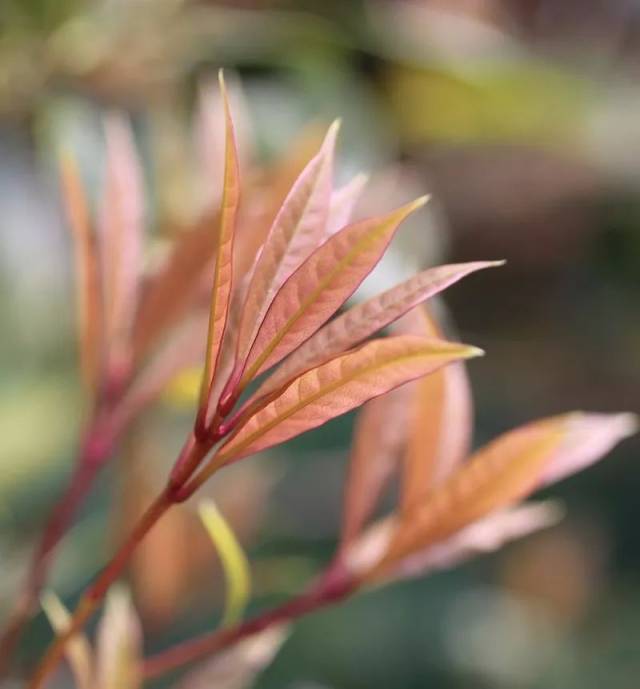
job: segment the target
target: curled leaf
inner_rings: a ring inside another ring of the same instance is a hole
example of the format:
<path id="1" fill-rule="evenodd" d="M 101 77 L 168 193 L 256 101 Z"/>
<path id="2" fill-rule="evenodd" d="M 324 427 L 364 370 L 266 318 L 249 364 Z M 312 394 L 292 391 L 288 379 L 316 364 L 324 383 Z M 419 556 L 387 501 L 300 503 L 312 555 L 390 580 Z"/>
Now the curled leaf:
<path id="1" fill-rule="evenodd" d="M 223 567 L 227 584 L 227 592 L 223 622 L 225 626 L 235 623 L 241 619 L 250 596 L 250 570 L 247 558 L 233 531 L 212 500 L 206 500 L 199 503 L 199 513 L 202 521 L 208 533 L 216 548 Z"/>

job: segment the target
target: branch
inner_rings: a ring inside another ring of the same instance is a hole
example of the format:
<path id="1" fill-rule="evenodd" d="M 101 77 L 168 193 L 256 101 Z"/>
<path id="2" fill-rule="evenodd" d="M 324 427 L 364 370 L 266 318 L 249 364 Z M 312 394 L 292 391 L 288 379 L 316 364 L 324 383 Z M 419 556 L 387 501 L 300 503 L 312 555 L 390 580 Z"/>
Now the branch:
<path id="1" fill-rule="evenodd" d="M 165 651 L 150 657 L 143 662 L 143 679 L 152 679 L 190 663 L 215 654 L 246 638 L 277 624 L 294 620 L 323 607 L 338 603 L 354 591 L 357 585 L 345 570 L 334 567 L 308 591 L 286 602 L 280 606 L 267 611 L 256 617 L 232 627 L 225 628 L 181 643 Z"/>

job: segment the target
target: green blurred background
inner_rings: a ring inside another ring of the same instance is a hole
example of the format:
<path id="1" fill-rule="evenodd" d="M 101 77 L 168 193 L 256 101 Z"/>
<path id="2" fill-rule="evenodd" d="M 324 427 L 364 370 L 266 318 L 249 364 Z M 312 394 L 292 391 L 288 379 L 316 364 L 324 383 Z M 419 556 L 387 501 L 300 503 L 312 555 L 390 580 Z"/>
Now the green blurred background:
<path id="1" fill-rule="evenodd" d="M 476 399 L 476 443 L 534 417 L 575 409 L 640 411 L 640 88 L 640 3 L 635 0 L 398 0 L 216 3 L 177 0 L 0 0 L 0 607 L 8 605 L 37 534 L 68 474 L 83 414 L 75 352 L 70 243 L 59 202 L 55 161 L 59 147 L 73 147 L 96 194 L 103 154 L 99 117 L 107 110 L 120 109 L 132 116 L 152 202 L 150 234 L 163 220 L 188 214 L 191 194 L 188 170 L 194 157 L 192 123 L 196 86 L 222 66 L 240 75 L 257 150 L 266 160 L 278 154 L 304 125 L 343 116 L 338 176 L 377 170 L 364 205 L 373 212 L 427 191 L 434 195 L 428 211 L 397 240 L 393 255 L 373 281 L 377 290 L 430 263 L 507 258 L 507 267 L 472 277 L 447 292 L 446 302 L 462 339 L 488 350 L 485 358 L 469 366 Z M 550 492 L 569 507 L 563 524 L 450 573 L 375 591 L 301 622 L 257 686 L 263 689 L 486 688 L 633 689 L 640 674 L 639 442 L 634 440 L 617 449 L 606 462 Z M 253 556 L 257 607 L 299 589 L 330 555 L 337 533 L 345 462 L 353 417 L 348 416 L 309 434 L 280 451 L 229 472 L 225 506 Z M 53 586 L 70 602 L 113 548 L 128 453 L 145 454 L 148 477 L 160 479 L 188 424 L 192 409 L 174 395 L 166 398 L 137 427 L 116 462 L 106 471 L 61 551 Z M 175 534 L 141 558 L 133 578 L 151 649 L 213 626 L 219 612 L 221 584 L 213 554 L 194 559 L 196 572 L 178 571 Z M 20 661 L 30 664 L 49 636 L 45 621 L 37 618 L 21 646 Z M 150 571 L 172 583 L 168 590 L 148 580 Z M 166 610 L 154 609 L 154 596 L 166 596 Z"/>

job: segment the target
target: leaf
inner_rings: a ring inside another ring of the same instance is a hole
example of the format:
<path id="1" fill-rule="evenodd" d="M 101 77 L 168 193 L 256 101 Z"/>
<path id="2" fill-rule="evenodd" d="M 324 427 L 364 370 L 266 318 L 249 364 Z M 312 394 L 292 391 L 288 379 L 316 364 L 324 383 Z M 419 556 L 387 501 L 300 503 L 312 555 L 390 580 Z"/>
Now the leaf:
<path id="1" fill-rule="evenodd" d="M 309 257 L 281 288 L 270 307 L 260 328 L 247 360 L 246 369 L 240 384 L 241 388 L 258 374 L 274 365 L 308 338 L 344 303 L 379 260 L 399 225 L 408 215 L 426 202 L 426 196 L 381 217 L 369 219 L 346 227 L 332 237 Z"/>
<path id="2" fill-rule="evenodd" d="M 354 209 L 368 180 L 368 176 L 364 174 L 358 174 L 349 182 L 331 194 L 331 201 L 327 223 L 326 232 L 326 236 L 331 236 L 348 224 L 351 218 Z"/>
<path id="3" fill-rule="evenodd" d="M 204 352 L 204 343 L 207 330 L 207 315 L 199 314 L 189 320 L 172 334 L 138 374 L 128 388 L 120 401 L 114 414 L 114 427 L 122 429 L 159 396 L 171 380 L 182 371 L 201 362 Z"/>
<path id="4" fill-rule="evenodd" d="M 97 628 L 97 689 L 140 689 L 142 685 L 141 669 L 142 651 L 142 635 L 141 626 L 127 590 L 120 585 L 111 588 L 107 596 L 105 609 Z"/>
<path id="5" fill-rule="evenodd" d="M 390 573 L 393 579 L 423 576 L 434 571 L 452 568 L 472 558 L 496 551 L 507 543 L 556 524 L 563 517 L 563 509 L 554 501 L 545 501 L 526 504 L 492 513 L 468 526 L 445 541 L 436 544 L 410 556 L 396 565 Z"/>
<path id="6" fill-rule="evenodd" d="M 471 447 L 472 425 L 472 399 L 470 386 L 464 363 L 461 362 L 445 368 L 415 383 L 410 408 L 411 419 L 407 436 L 407 445 L 403 461 L 400 505 L 403 512 L 410 512 L 415 505 L 421 504 L 432 488 L 438 485 L 467 457 Z M 440 329 L 424 308 L 417 308 L 413 314 L 411 331 L 424 336 L 442 337 Z"/>
<path id="7" fill-rule="evenodd" d="M 501 436 L 473 455 L 470 461 L 452 474 L 441 487 L 437 488 L 411 513 L 405 515 L 381 567 L 388 566 L 411 553 L 447 538 L 457 531 L 495 511 L 513 504 L 536 489 L 584 467 L 600 458 L 621 439 L 635 432 L 636 422 L 632 415 L 585 414 L 576 412 L 531 423 Z"/>
<path id="8" fill-rule="evenodd" d="M 440 543 L 432 544 L 393 563 L 378 576 L 385 581 L 424 576 L 435 570 L 451 568 L 471 558 L 497 550 L 509 541 L 517 539 L 557 523 L 563 514 L 562 508 L 554 501 L 545 501 L 497 511 L 463 529 Z M 399 519 L 392 516 L 380 520 L 369 527 L 346 548 L 342 561 L 354 577 L 366 581 L 369 572 L 377 566 L 387 551 L 398 526 Z"/>
<path id="9" fill-rule="evenodd" d="M 569 414 L 565 429 L 566 435 L 562 446 L 557 454 L 547 466 L 542 476 L 541 485 L 549 485 L 586 468 L 600 459 L 610 451 L 619 441 L 636 433 L 639 427 L 637 415 L 629 413 L 610 414 L 594 413 L 577 413 Z"/>
<path id="10" fill-rule="evenodd" d="M 344 503 L 344 512 L 341 533 L 341 549 L 348 547 L 357 536 L 372 513 L 383 489 L 399 462 L 401 451 L 405 444 L 408 421 L 408 408 L 413 390 L 413 384 L 407 384 L 368 402 L 362 407 L 355 424 Z M 429 377 L 437 375 L 433 372 Z"/>
<path id="11" fill-rule="evenodd" d="M 286 152 L 284 157 L 260 172 L 258 176 L 258 191 L 252 196 L 250 204 L 243 204 L 241 209 L 242 221 L 238 229 L 234 254 L 234 274 L 250 277 L 269 232 L 293 185 L 309 162 L 317 153 L 323 141 L 323 133 L 315 126 L 306 129 L 296 138 Z"/>
<path id="12" fill-rule="evenodd" d="M 150 277 L 142 296 L 139 311 L 136 319 L 134 337 L 134 356 L 137 361 L 141 360 L 166 332 L 179 321 L 194 303 L 200 295 L 202 282 L 205 277 L 209 283 L 207 272 L 212 267 L 215 251 L 215 243 L 211 241 L 214 227 L 219 224 L 219 213 L 204 216 L 194 227 L 178 232 L 173 244 L 172 250 L 164 263 L 154 275 Z"/>
<path id="13" fill-rule="evenodd" d="M 283 442 L 354 408 L 369 400 L 411 380 L 427 374 L 452 361 L 479 355 L 481 351 L 473 347 L 410 336 L 404 336 L 373 341 L 352 352 L 347 353 L 303 374 L 286 388 L 281 395 L 249 419 L 222 447 L 216 461 L 220 464 L 251 454 Z"/>
<path id="14" fill-rule="evenodd" d="M 247 355 L 266 312 L 276 293 L 287 279 L 321 242 L 325 234 L 331 194 L 332 172 L 335 143 L 339 125 L 337 120 L 330 128 L 318 153 L 308 164 L 293 185 L 274 221 L 254 270 L 243 309 L 238 341 L 238 358 L 242 361 Z"/>
<path id="15" fill-rule="evenodd" d="M 97 242 L 91 228 L 86 198 L 79 176 L 75 160 L 68 155 L 61 158 L 61 180 L 67 215 L 73 236 L 76 282 L 77 319 L 80 361 L 84 383 L 91 393 L 95 394 L 101 374 L 104 320 L 101 287 L 101 273 Z"/>
<path id="16" fill-rule="evenodd" d="M 180 689 L 248 689 L 262 670 L 269 666 L 288 636 L 288 627 L 284 625 L 270 627 L 239 642 L 210 660 L 206 661 L 189 673 L 178 685 Z"/>
<path id="17" fill-rule="evenodd" d="M 138 287 L 141 270 L 143 223 L 143 189 L 142 176 L 130 125 L 123 117 L 112 114 L 105 120 L 105 131 L 107 150 L 107 167 L 104 193 L 101 211 L 101 237 L 103 244 L 104 290 L 108 341 L 122 353 L 123 348 L 127 347 L 138 299 Z"/>
<path id="18" fill-rule="evenodd" d="M 212 383 L 215 377 L 228 315 L 232 286 L 233 241 L 240 193 L 238 161 L 232 120 L 222 72 L 219 75 L 220 88 L 224 99 L 226 126 L 225 166 L 220 225 L 216 241 L 216 254 L 212 290 L 209 326 L 204 370 L 200 395 L 200 409 L 205 410 Z"/>
<path id="19" fill-rule="evenodd" d="M 250 568 L 246 556 L 233 531 L 216 506 L 212 499 L 200 502 L 199 507 L 199 513 L 202 521 L 219 555 L 225 574 L 227 585 L 227 591 L 223 621 L 224 626 L 236 623 L 241 619 L 249 599 L 251 586 L 250 579 Z"/>
<path id="20" fill-rule="evenodd" d="M 379 295 L 353 307 L 326 325 L 304 343 L 266 380 L 255 394 L 254 398 L 266 395 L 281 387 L 297 375 L 311 367 L 315 366 L 356 345 L 390 324 L 421 302 L 433 296 L 474 271 L 502 264 L 500 262 L 474 262 L 469 263 L 446 265 L 426 270 Z"/>
<path id="21" fill-rule="evenodd" d="M 93 654 L 88 640 L 84 634 L 76 634 L 70 639 L 65 648 L 65 652 L 77 689 L 94 689 L 92 685 L 92 672 Z M 65 632 L 71 622 L 71 614 L 56 594 L 51 591 L 45 591 L 41 597 L 42 607 L 54 631 L 59 635 Z"/>
<path id="22" fill-rule="evenodd" d="M 224 174 L 225 124 L 226 120 L 225 99 L 213 79 L 206 79 L 199 87 L 195 128 L 196 132 L 196 143 L 201 159 L 202 176 L 207 182 L 205 190 L 208 206 L 212 208 L 219 204 Z M 233 108 L 238 158 L 240 168 L 248 167 L 252 156 L 253 145 L 250 120 L 245 96 L 239 79 L 233 74 L 225 73 L 225 81 L 227 85 L 228 99 Z"/>

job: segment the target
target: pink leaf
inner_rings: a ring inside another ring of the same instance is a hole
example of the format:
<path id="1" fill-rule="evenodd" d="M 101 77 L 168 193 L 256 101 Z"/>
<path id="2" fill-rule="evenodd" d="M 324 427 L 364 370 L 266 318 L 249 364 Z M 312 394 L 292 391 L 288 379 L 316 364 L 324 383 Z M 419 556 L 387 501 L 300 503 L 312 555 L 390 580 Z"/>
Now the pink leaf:
<path id="1" fill-rule="evenodd" d="M 143 189 L 142 174 L 130 125 L 125 119 L 113 114 L 106 119 L 105 126 L 107 149 L 107 169 L 101 217 L 103 250 L 104 280 L 107 332 L 109 341 L 122 351 L 129 338 L 138 299 L 138 287 L 141 270 L 143 222 Z"/>
<path id="2" fill-rule="evenodd" d="M 636 433 L 638 429 L 638 418 L 633 414 L 628 413 L 614 414 L 588 413 L 576 413 L 568 415 L 566 427 L 566 436 L 560 449 L 552 462 L 545 468 L 541 481 L 541 485 L 546 485 L 559 481 L 572 474 L 582 470 L 599 460 L 611 450 L 620 440 Z"/>
<path id="3" fill-rule="evenodd" d="M 553 525 L 561 519 L 563 511 L 556 503 L 548 501 L 528 504 L 495 512 L 470 525 L 447 540 L 427 548 L 422 552 L 418 552 L 396 565 L 390 574 L 394 578 L 405 578 L 425 575 L 433 571 L 452 568 L 469 559 L 496 551 L 507 543 Z"/>
<path id="4" fill-rule="evenodd" d="M 398 464 L 402 449 L 405 443 L 408 420 L 408 407 L 414 384 L 407 384 L 366 403 L 361 410 L 355 424 L 345 496 L 345 504 L 341 535 L 343 549 L 355 539 L 372 513 L 383 489 Z"/>
<path id="5" fill-rule="evenodd" d="M 628 414 L 584 414 L 576 412 L 546 419 L 523 426 L 501 436 L 473 455 L 470 461 L 457 470 L 419 505 L 409 513 L 404 514 L 391 546 L 381 567 L 385 567 L 416 551 L 446 539 L 459 530 L 495 511 L 509 506 L 522 499 L 538 488 L 584 467 L 600 458 L 619 441 L 633 433 L 637 427 L 635 417 Z"/>
<path id="6" fill-rule="evenodd" d="M 240 388 L 255 376 L 274 365 L 308 338 L 344 303 L 380 259 L 399 225 L 411 212 L 420 207 L 426 202 L 426 198 L 421 198 L 382 217 L 366 220 L 347 227 L 332 237 L 308 258 L 283 286 L 276 296 L 263 321 L 249 355 Z"/>
<path id="7" fill-rule="evenodd" d="M 183 370 L 200 363 L 205 352 L 205 340 L 207 329 L 207 314 L 199 314 L 188 320 L 174 332 L 150 359 L 132 382 L 119 403 L 115 415 L 115 426 L 121 429 L 127 425 L 160 395 L 170 381 Z"/>
<path id="8" fill-rule="evenodd" d="M 322 241 L 326 228 L 330 200 L 334 149 L 339 123 L 335 122 L 329 130 L 319 152 L 306 166 L 292 187 L 272 225 L 254 270 L 244 306 L 238 341 L 240 360 L 244 359 L 252 344 L 257 331 L 274 296 L 286 280 Z"/>
<path id="9" fill-rule="evenodd" d="M 501 264 L 500 262 L 473 262 L 471 263 L 446 265 L 426 270 L 381 294 L 353 307 L 326 325 L 303 344 L 264 382 L 254 397 L 266 395 L 281 387 L 301 372 L 351 348 L 390 324 L 421 302 L 435 295 L 474 271 Z"/>
<path id="10" fill-rule="evenodd" d="M 481 354 L 480 350 L 463 345 L 408 336 L 373 341 L 352 352 L 348 353 L 302 375 L 283 391 L 280 396 L 248 419 L 222 448 L 216 460 L 218 464 L 225 463 L 281 443 L 354 408 L 369 400 L 411 380 L 427 374 L 452 361 Z"/>

